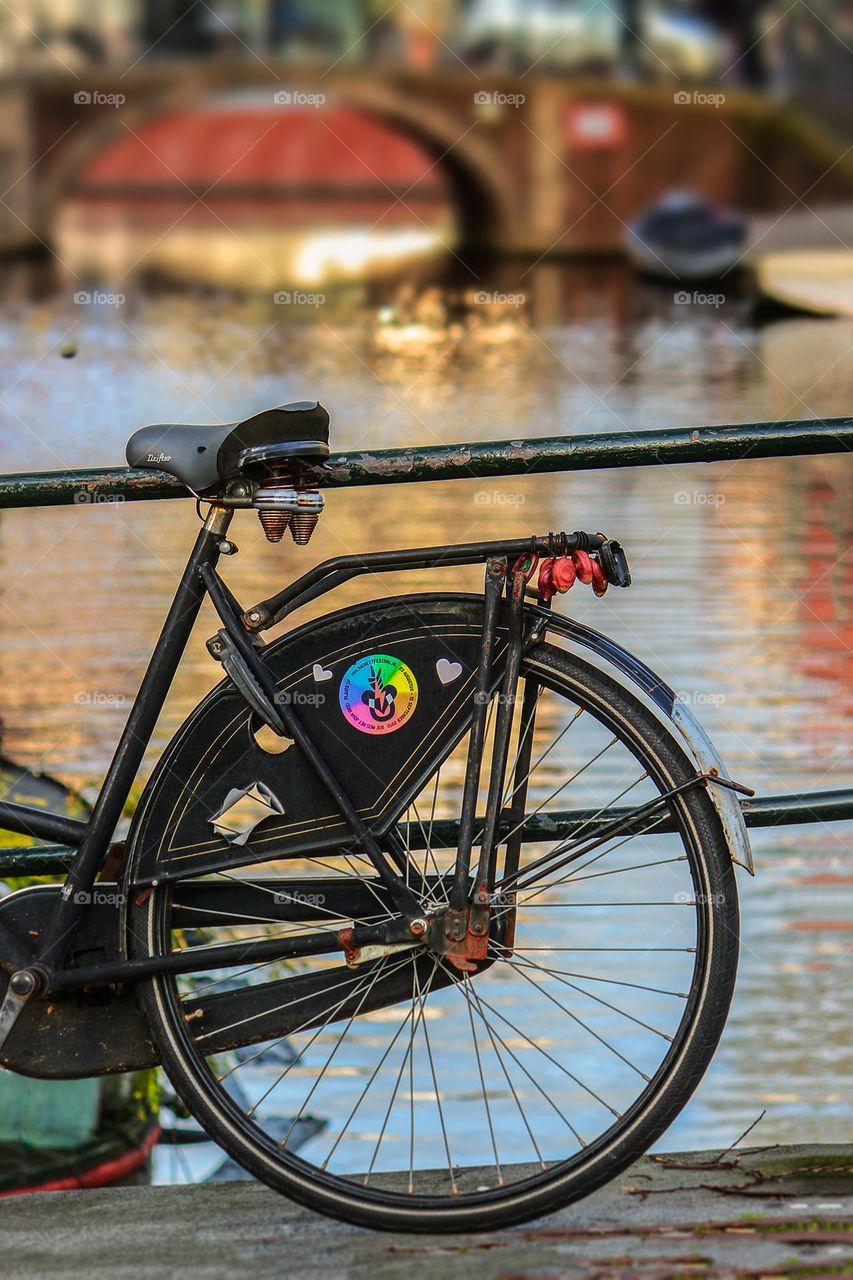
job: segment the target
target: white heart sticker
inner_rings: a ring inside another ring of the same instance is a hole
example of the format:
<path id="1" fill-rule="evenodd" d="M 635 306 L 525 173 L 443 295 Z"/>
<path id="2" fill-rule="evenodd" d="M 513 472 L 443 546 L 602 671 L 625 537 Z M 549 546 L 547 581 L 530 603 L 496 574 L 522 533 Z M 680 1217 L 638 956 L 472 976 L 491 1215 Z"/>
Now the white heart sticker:
<path id="1" fill-rule="evenodd" d="M 332 670 L 326 669 L 320 664 L 315 663 L 313 666 L 313 677 L 316 683 L 326 681 L 332 678 L 333 674 Z"/>
<path id="2" fill-rule="evenodd" d="M 459 678 L 462 673 L 463 668 L 461 662 L 453 662 L 445 658 L 440 658 L 436 663 L 436 672 L 442 684 L 447 684 L 452 682 Z"/>

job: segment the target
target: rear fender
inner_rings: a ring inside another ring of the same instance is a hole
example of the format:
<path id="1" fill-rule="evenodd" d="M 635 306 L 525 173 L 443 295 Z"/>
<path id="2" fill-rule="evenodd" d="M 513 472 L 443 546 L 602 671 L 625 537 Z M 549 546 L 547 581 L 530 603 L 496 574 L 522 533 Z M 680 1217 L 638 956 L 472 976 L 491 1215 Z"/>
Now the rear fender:
<path id="1" fill-rule="evenodd" d="M 282 698 L 292 702 L 365 822 L 380 836 L 433 773 L 435 765 L 468 730 L 482 631 L 482 596 L 438 593 L 371 601 L 309 622 L 272 643 L 263 653 Z M 231 680 L 223 680 L 190 715 L 164 753 L 142 795 L 128 833 L 128 864 L 136 887 L 273 860 L 319 854 L 351 841 L 349 829 L 299 751 L 270 756 L 254 740 L 252 712 Z M 611 639 L 548 610 L 529 609 L 528 616 L 539 616 L 550 632 L 617 673 L 661 720 L 675 726 L 698 770 L 728 776 L 720 758 L 689 710 L 653 671 Z M 412 712 L 406 720 L 401 713 L 394 730 L 372 737 L 358 730 L 343 712 L 351 673 L 380 655 L 401 663 L 400 694 L 405 694 L 403 676 L 416 688 L 416 697 L 401 698 L 399 706 Z M 733 793 L 712 785 L 708 788 L 725 830 L 733 860 L 752 870 L 748 839 L 739 803 Z M 269 814 L 239 842 L 230 841 L 221 829 L 242 795 L 260 797 Z M 506 624 L 500 622 L 496 634 L 493 676 L 499 680 L 507 643 Z"/>
<path id="2" fill-rule="evenodd" d="M 547 621 L 547 629 L 569 641 L 569 646 L 595 656 L 597 665 L 617 671 L 621 683 L 627 679 L 645 703 L 663 721 L 675 726 L 699 772 L 714 773 L 727 780 L 730 776 L 720 756 L 701 725 L 686 705 L 663 680 L 644 663 L 613 640 L 580 623 L 549 610 L 541 609 L 535 610 Z M 754 875 L 754 863 L 748 834 L 740 802 L 735 792 L 728 788 L 710 784 L 707 789 L 721 821 L 733 862 Z"/>

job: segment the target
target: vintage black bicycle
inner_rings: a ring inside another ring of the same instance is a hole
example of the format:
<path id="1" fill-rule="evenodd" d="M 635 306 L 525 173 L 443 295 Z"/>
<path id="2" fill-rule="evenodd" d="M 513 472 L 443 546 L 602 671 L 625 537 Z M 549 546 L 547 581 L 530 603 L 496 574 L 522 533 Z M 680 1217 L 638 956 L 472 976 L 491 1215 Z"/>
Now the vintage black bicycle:
<path id="1" fill-rule="evenodd" d="M 243 608 L 216 568 L 238 549 L 226 536 L 235 510 L 255 508 L 269 540 L 306 544 L 321 512 L 329 417 L 318 403 L 284 405 L 229 426 L 148 426 L 130 438 L 128 463 L 169 472 L 195 494 L 203 523 L 90 819 L 84 823 L 0 803 L 0 826 L 77 849 L 66 881 L 17 891 L 0 901 L 0 1065 L 33 1076 L 74 1077 L 162 1064 L 186 1110 L 237 1162 L 270 1186 L 317 1210 L 372 1227 L 431 1231 L 498 1227 L 553 1210 L 599 1187 L 651 1146 L 683 1107 L 708 1065 L 723 1028 L 735 980 L 739 921 L 732 863 L 752 864 L 737 791 L 692 713 L 648 667 L 609 639 L 554 610 L 552 598 L 578 580 L 600 594 L 631 583 L 624 551 L 604 534 L 576 533 L 340 556 L 322 563 L 259 604 Z M 199 611 L 207 599 L 219 621 L 207 649 L 225 675 L 185 721 L 147 781 L 124 843 L 114 842 L 121 813 Z M 375 573 L 393 579 L 395 594 L 313 619 L 265 642 L 263 634 L 346 581 Z M 397 575 L 407 570 L 483 564 L 483 593 L 401 594 Z"/>

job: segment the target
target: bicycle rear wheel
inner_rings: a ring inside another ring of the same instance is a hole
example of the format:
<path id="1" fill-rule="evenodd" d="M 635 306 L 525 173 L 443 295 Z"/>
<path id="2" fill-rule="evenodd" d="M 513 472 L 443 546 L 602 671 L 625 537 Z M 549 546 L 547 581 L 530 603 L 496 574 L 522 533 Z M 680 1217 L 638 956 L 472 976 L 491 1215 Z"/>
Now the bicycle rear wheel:
<path id="1" fill-rule="evenodd" d="M 351 970 L 324 956 L 204 975 L 204 948 L 212 943 L 300 930 L 260 911 L 250 924 L 206 920 L 198 931 L 177 907 L 182 881 L 158 885 L 129 907 L 129 947 L 133 956 L 163 956 L 181 948 L 198 948 L 199 975 L 158 977 L 140 985 L 142 1003 L 168 1075 L 190 1111 L 234 1159 L 271 1187 L 316 1210 L 371 1227 L 421 1231 L 491 1229 L 547 1213 L 591 1192 L 647 1150 L 684 1106 L 708 1066 L 724 1025 L 736 975 L 739 914 L 731 858 L 716 811 L 703 786 L 684 789 L 642 830 L 599 837 L 615 812 L 638 808 L 696 774 L 675 736 L 639 699 L 604 673 L 557 646 L 540 642 L 524 660 L 521 680 L 535 688 L 537 708 L 522 829 L 539 833 L 521 846 L 514 936 L 491 946 L 486 966 L 464 976 L 424 946 L 398 951 Z M 365 923 L 394 913 L 367 860 L 350 848 L 222 873 L 233 882 L 273 893 L 298 901 L 301 882 L 308 900 L 322 880 L 362 904 L 355 915 L 341 910 L 339 893 L 330 897 L 329 924 Z M 395 824 L 428 913 L 442 907 L 455 851 L 436 838 L 458 814 L 466 744 L 463 738 Z M 223 1057 L 204 1029 L 204 1002 L 228 990 L 233 1034 L 252 1035 L 253 1000 L 260 990 L 276 994 L 264 1007 L 286 1009 L 286 1034 L 256 1041 Z M 568 839 L 543 840 L 553 813 L 570 807 L 585 814 Z M 560 855 L 546 873 L 525 870 L 559 845 Z M 295 1154 L 291 1140 L 309 1121 L 314 1135 Z M 133 881 L 135 852 L 131 841 L 128 874 Z"/>

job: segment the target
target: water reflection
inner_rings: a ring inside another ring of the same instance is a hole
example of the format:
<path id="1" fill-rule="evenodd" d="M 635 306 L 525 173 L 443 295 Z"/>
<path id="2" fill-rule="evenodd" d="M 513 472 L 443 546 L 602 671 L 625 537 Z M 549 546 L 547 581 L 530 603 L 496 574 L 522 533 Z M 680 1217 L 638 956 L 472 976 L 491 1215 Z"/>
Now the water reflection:
<path id="1" fill-rule="evenodd" d="M 83 307 L 52 297 L 33 302 L 22 278 L 10 277 L 1 325 L 4 390 L 0 418 L 4 470 L 118 464 L 126 437 L 143 421 L 224 421 L 285 400 L 320 396 L 332 411 L 334 444 L 347 448 L 848 413 L 850 323 L 787 321 L 762 330 L 749 327 L 745 303 L 734 298 L 719 308 L 688 307 L 634 285 L 617 271 L 596 272 L 548 267 L 525 278 L 523 303 L 493 313 L 464 286 L 436 295 L 440 319 L 401 319 L 396 293 L 352 288 L 305 316 L 261 299 L 236 301 L 218 293 L 128 297 L 123 306 Z M 307 551 L 267 545 L 253 516 L 235 522 L 241 554 L 227 569 L 237 595 L 250 602 L 323 557 L 355 549 L 583 527 L 602 528 L 622 538 L 631 553 L 636 585 L 629 592 L 567 599 L 574 614 L 616 636 L 663 674 L 699 715 L 735 774 L 764 792 L 849 785 L 851 734 L 851 475 L 848 457 L 827 457 L 514 479 L 487 485 L 474 480 L 329 494 L 326 515 Z M 100 778 L 153 644 L 196 525 L 191 503 L 89 504 L 63 509 L 1 514 L 0 575 L 5 593 L 0 655 L 6 748 L 13 756 L 83 784 Z M 694 1100 L 666 1139 L 667 1145 L 726 1145 L 766 1106 L 760 1141 L 831 1140 L 853 1110 L 844 1006 L 851 968 L 850 833 L 842 825 L 756 833 L 757 880 L 741 877 L 745 945 L 739 989 L 722 1049 Z M 160 722 L 147 766 L 218 674 L 202 645 L 215 623 L 205 614 Z M 337 593 L 340 605 L 408 589 L 477 587 L 475 571 L 451 570 L 350 583 Z M 499 277 L 487 292 L 511 292 Z"/>

